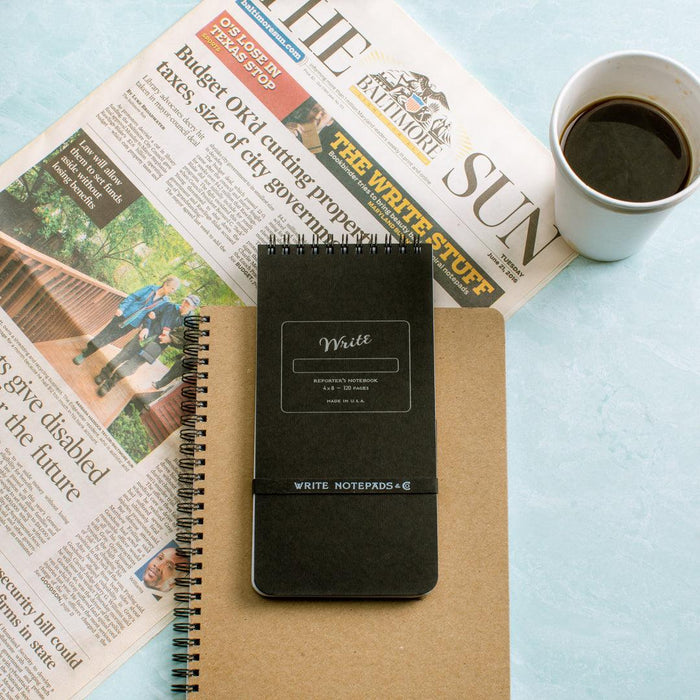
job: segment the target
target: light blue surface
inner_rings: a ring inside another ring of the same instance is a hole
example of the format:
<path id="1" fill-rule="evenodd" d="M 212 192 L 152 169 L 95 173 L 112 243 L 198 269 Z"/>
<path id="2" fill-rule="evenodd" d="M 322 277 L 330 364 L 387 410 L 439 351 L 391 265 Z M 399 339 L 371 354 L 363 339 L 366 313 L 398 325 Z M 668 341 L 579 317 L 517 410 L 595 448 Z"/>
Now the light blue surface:
<path id="1" fill-rule="evenodd" d="M 554 698 L 696 698 L 700 696 L 700 509 L 699 248 L 700 197 L 696 196 L 674 212 L 643 252 L 621 263 L 601 264 L 578 259 L 507 323 L 512 695 L 515 700 Z M 570 73 L 596 56 L 626 47 L 666 53 L 700 73 L 700 4 L 695 0 L 590 0 L 586 3 L 549 0 L 401 0 L 401 4 L 545 143 L 551 104 Z M 185 0 L 137 0 L 38 2 L 0 0 L 0 161 L 31 140 L 195 4 Z M 165 631 L 128 661 L 91 696 L 94 700 L 121 697 L 167 698 L 170 681 L 170 631 Z"/>

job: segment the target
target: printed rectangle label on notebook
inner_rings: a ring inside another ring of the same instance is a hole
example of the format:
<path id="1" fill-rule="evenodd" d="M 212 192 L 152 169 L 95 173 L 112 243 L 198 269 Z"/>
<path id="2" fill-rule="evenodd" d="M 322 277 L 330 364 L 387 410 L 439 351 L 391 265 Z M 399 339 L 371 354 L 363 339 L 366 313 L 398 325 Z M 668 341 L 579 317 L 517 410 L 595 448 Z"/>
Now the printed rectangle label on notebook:
<path id="1" fill-rule="evenodd" d="M 287 413 L 365 412 L 406 412 L 411 408 L 410 324 L 404 320 L 340 320 L 336 321 L 285 321 L 281 329 L 281 409 Z"/>

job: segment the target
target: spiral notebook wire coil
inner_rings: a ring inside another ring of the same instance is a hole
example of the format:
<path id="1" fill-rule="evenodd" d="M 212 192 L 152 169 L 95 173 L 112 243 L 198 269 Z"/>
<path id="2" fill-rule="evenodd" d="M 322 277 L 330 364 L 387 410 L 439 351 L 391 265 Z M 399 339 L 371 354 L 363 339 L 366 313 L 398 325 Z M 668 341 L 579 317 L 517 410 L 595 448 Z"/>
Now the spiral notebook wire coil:
<path id="1" fill-rule="evenodd" d="M 199 603 L 201 595 L 195 588 L 201 584 L 201 562 L 196 559 L 202 554 L 202 534 L 199 529 L 203 525 L 202 503 L 199 497 L 204 495 L 205 445 L 198 439 L 206 436 L 206 416 L 200 411 L 207 408 L 206 366 L 209 360 L 199 355 L 209 350 L 207 340 L 209 333 L 205 326 L 209 320 L 207 316 L 192 316 L 185 319 L 185 344 L 183 350 L 183 384 L 182 388 L 179 473 L 176 540 L 178 544 L 177 554 L 184 560 L 176 565 L 178 575 L 174 582 L 179 589 L 175 594 L 176 601 L 173 644 L 177 651 L 171 656 L 176 667 L 172 670 L 173 677 L 178 680 L 172 684 L 172 691 L 180 693 L 191 693 L 198 692 L 197 678 L 200 672 L 197 667 L 200 623 L 196 620 L 200 613 Z"/>
<path id="2" fill-rule="evenodd" d="M 401 255 L 409 252 L 420 253 L 423 245 L 418 234 L 409 239 L 403 235 L 397 244 L 392 244 L 390 235 L 386 233 L 383 245 L 379 243 L 377 234 L 372 234 L 368 242 L 358 242 L 350 243 L 348 234 L 343 234 L 339 243 L 332 236 L 322 243 L 318 235 L 314 234 L 311 245 L 307 245 L 303 235 L 297 237 L 296 243 L 292 242 L 289 233 L 283 236 L 281 242 L 277 244 L 276 235 L 270 234 L 267 246 L 267 255 L 275 255 L 279 253 L 284 256 L 305 254 L 318 255 L 322 254 L 331 255 L 338 253 L 342 255 L 362 255 L 366 253 L 373 255 L 381 253 L 390 254 L 396 249 Z"/>

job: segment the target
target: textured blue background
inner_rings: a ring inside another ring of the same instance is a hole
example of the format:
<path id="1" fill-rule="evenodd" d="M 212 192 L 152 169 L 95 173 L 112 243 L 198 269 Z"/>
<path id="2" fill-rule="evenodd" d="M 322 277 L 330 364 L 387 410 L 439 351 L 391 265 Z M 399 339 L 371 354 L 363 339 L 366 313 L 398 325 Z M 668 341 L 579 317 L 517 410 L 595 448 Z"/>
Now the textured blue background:
<path id="1" fill-rule="evenodd" d="M 552 698 L 697 698 L 700 693 L 700 510 L 699 247 L 700 196 L 677 208 L 643 252 L 621 263 L 601 264 L 578 259 L 507 323 L 512 695 L 516 700 Z M 561 86 L 574 70 L 600 54 L 627 47 L 664 52 L 700 73 L 700 4 L 695 0 L 509 0 L 400 0 L 400 4 L 545 143 L 550 109 Z M 0 162 L 31 140 L 196 4 L 190 0 L 65 0 L 61 2 L 0 0 Z M 122 697 L 167 698 L 170 681 L 170 631 L 165 631 L 141 650 L 90 696 L 95 699 Z"/>

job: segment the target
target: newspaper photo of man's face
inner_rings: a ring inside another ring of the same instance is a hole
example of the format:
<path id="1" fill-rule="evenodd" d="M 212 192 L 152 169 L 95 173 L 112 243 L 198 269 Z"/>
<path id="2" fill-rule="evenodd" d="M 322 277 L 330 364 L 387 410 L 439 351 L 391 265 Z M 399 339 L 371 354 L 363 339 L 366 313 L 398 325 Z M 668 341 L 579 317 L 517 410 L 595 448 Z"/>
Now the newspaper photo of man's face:
<path id="1" fill-rule="evenodd" d="M 283 122 L 291 133 L 302 142 L 304 146 L 314 154 L 318 154 L 324 149 L 319 136 L 324 128 L 334 123 L 334 119 L 322 106 L 311 98 L 286 117 Z"/>
<path id="2" fill-rule="evenodd" d="M 141 574 L 141 580 L 147 588 L 163 593 L 170 591 L 175 586 L 176 565 L 185 561 L 184 557 L 179 556 L 174 546 L 167 546 L 159 552 L 146 564 Z"/>

